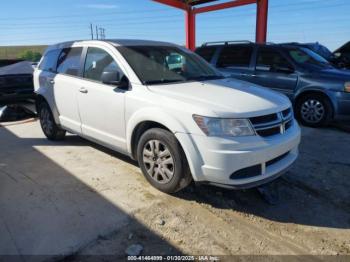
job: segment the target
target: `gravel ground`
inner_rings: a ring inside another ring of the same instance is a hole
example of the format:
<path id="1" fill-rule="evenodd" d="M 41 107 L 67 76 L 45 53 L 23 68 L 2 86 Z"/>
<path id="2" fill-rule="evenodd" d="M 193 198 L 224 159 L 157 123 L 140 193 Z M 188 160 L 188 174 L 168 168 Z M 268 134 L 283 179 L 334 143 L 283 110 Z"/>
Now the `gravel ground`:
<path id="1" fill-rule="evenodd" d="M 175 195 L 166 195 L 152 188 L 146 181 L 135 163 L 120 155 L 71 135 L 65 142 L 55 143 L 46 141 L 43 137 L 38 122 L 32 122 L 19 124 L 3 124 L 5 128 L 0 131 L 3 140 L 0 155 L 0 169 L 8 176 L 0 177 L 11 188 L 1 191 L 0 206 L 0 218 L 5 222 L 19 253 L 30 254 L 35 241 L 34 233 L 38 232 L 44 236 L 48 234 L 60 234 L 60 241 L 56 251 L 52 248 L 52 255 L 64 255 L 64 261 L 81 261 L 81 255 L 106 255 L 103 261 L 121 261 L 126 259 L 126 252 L 145 255 L 298 255 L 291 257 L 295 261 L 330 259 L 327 255 L 343 255 L 344 261 L 350 259 L 350 134 L 346 127 L 333 127 L 320 129 L 302 128 L 302 139 L 299 158 L 292 169 L 278 180 L 259 190 L 255 189 L 240 191 L 226 190 L 214 187 L 193 185 Z M 48 217 L 47 210 L 51 210 L 51 202 L 58 211 L 52 210 L 52 218 Z M 64 247 L 66 240 L 75 241 L 75 245 Z M 28 214 L 33 211 L 35 220 L 28 220 Z M 50 224 L 50 219 L 56 219 L 54 230 Z M 281 260 L 280 256 L 270 257 L 266 260 Z M 21 182 L 27 186 L 21 195 Z M 31 222 L 42 218 L 44 224 Z M 42 198 L 50 200 L 42 207 Z M 227 256 L 222 259 L 230 262 L 233 257 Z M 0 233 L 0 243 L 7 243 Z M 250 256 L 244 256 L 241 260 L 250 260 Z M 47 247 L 40 243 L 41 252 Z M 19 234 L 18 228 L 22 228 L 23 235 Z M 68 225 L 72 229 L 62 231 Z M 35 208 L 27 208 L 31 203 Z M 56 241 L 48 237 L 46 241 Z M 304 257 L 300 255 L 317 255 Z M 36 183 L 29 184 L 29 180 Z"/>
<path id="2" fill-rule="evenodd" d="M 300 148 L 300 156 L 296 164 L 286 175 L 264 188 L 265 195 L 257 190 L 234 191 L 205 186 L 192 186 L 174 196 L 165 195 L 157 196 L 148 193 L 149 200 L 159 200 L 149 208 L 133 213 L 136 219 L 158 235 L 165 241 L 155 242 L 141 230 L 131 224 L 122 230 L 81 250 L 77 255 L 92 254 L 111 254 L 123 257 L 127 247 L 133 244 L 141 244 L 144 248 L 141 254 L 146 255 L 159 254 L 230 255 L 350 255 L 350 158 L 350 135 L 342 129 L 336 128 L 313 129 L 309 128 L 302 128 L 302 142 Z M 140 187 L 147 188 L 147 184 L 140 183 Z M 169 249 L 169 245 L 163 243 L 170 243 L 175 249 Z M 321 257 L 307 257 L 312 259 Z M 330 257 L 323 257 L 326 261 Z"/>

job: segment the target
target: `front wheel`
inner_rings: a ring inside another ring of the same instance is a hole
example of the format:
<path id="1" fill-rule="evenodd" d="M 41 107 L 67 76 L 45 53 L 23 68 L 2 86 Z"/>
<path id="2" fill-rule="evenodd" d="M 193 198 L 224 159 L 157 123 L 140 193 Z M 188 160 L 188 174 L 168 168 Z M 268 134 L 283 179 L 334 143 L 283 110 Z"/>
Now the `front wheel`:
<path id="1" fill-rule="evenodd" d="M 296 107 L 296 113 L 298 118 L 304 126 L 317 127 L 326 126 L 330 121 L 332 117 L 332 106 L 328 99 L 322 95 L 316 94 L 310 94 L 303 97 L 297 100 Z"/>
<path id="2" fill-rule="evenodd" d="M 57 140 L 61 140 L 65 139 L 66 131 L 62 129 L 55 123 L 53 115 L 51 110 L 49 106 L 46 102 L 42 102 L 39 106 L 38 111 L 38 113 L 42 130 L 46 137 L 50 140 L 59 141 Z"/>
<path id="3" fill-rule="evenodd" d="M 193 180 L 188 166 L 187 161 L 182 149 L 175 136 L 170 132 L 166 130 L 157 128 L 153 128 L 145 132 L 141 137 L 138 144 L 137 153 L 138 161 L 143 174 L 150 184 L 159 190 L 166 193 L 174 193 L 184 188 Z"/>

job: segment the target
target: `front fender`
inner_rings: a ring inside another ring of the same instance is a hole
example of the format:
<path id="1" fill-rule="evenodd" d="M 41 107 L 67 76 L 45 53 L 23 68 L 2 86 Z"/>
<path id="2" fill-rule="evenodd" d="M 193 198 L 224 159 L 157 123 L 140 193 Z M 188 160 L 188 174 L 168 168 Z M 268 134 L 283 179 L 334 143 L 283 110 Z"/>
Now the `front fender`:
<path id="1" fill-rule="evenodd" d="M 159 123 L 169 129 L 174 134 L 178 132 L 184 133 L 188 133 L 188 131 L 182 123 L 175 117 L 171 114 L 166 112 L 162 109 L 157 107 L 150 107 L 146 108 L 143 108 L 133 113 L 127 122 L 126 133 L 127 145 L 127 149 L 128 153 L 132 154 L 132 136 L 135 129 L 140 123 L 148 121 Z"/>
<path id="2" fill-rule="evenodd" d="M 315 86 L 313 87 L 305 87 L 300 89 L 295 93 L 294 100 L 295 101 L 301 96 L 305 93 L 310 92 L 320 93 L 324 95 L 328 98 L 332 105 L 334 110 L 337 111 L 338 103 L 337 104 L 336 92 L 332 89 L 327 89 L 320 87 Z"/>

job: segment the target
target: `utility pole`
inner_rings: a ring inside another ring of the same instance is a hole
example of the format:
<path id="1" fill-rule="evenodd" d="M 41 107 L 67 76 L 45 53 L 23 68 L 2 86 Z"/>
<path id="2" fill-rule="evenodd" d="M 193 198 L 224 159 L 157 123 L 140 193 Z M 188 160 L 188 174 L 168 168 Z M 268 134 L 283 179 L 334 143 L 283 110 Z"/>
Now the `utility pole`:
<path id="1" fill-rule="evenodd" d="M 100 35 L 100 39 L 103 40 L 103 28 L 99 28 Z"/>
<path id="2" fill-rule="evenodd" d="M 91 38 L 93 41 L 94 39 L 94 38 L 98 40 L 102 40 L 106 39 L 106 33 L 105 35 L 106 30 L 105 28 L 99 27 L 96 25 L 95 28 L 95 33 L 94 31 L 94 25 L 91 23 L 90 22 Z M 95 37 L 94 35 L 95 34 Z"/>
<path id="3" fill-rule="evenodd" d="M 93 27 L 92 23 L 90 23 L 91 37 L 92 40 L 94 40 L 94 36 Z"/>

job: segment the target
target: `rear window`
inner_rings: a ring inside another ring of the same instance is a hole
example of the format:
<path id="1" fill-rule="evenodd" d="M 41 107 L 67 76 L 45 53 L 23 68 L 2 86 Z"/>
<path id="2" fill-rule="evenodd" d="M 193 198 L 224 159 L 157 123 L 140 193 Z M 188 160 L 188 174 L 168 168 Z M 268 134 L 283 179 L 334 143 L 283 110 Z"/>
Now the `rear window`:
<path id="1" fill-rule="evenodd" d="M 251 46 L 233 45 L 229 46 L 225 46 L 222 50 L 219 57 L 217 65 L 219 67 L 249 67 L 253 49 Z"/>
<path id="2" fill-rule="evenodd" d="M 195 51 L 196 53 L 207 61 L 209 62 L 211 61 L 216 50 L 216 47 L 201 47 L 199 48 Z"/>
<path id="3" fill-rule="evenodd" d="M 79 74 L 80 66 L 82 51 L 82 47 L 76 47 L 72 48 L 64 48 L 59 56 L 57 64 L 57 72 L 60 73 L 69 75 L 74 76 L 78 76 Z"/>
<path id="4" fill-rule="evenodd" d="M 45 71 L 54 72 L 56 71 L 57 59 L 60 52 L 60 50 L 56 49 L 57 50 L 48 51 L 50 52 L 46 53 L 42 61 L 39 66 L 39 69 Z"/>

